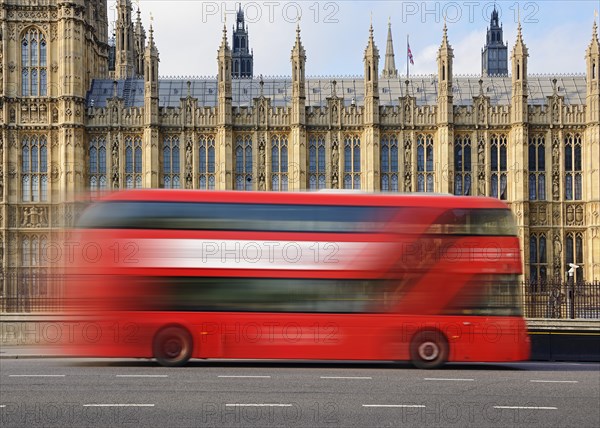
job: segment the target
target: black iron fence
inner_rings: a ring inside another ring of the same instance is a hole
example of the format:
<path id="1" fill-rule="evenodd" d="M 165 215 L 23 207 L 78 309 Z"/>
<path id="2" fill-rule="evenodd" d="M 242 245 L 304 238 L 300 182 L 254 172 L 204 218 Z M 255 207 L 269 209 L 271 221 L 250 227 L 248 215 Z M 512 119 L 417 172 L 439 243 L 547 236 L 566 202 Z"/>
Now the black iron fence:
<path id="1" fill-rule="evenodd" d="M 524 284 L 523 295 L 524 313 L 527 318 L 581 319 L 600 319 L 600 281 L 571 283 L 567 282 L 549 281 L 545 282 Z"/>
<path id="2" fill-rule="evenodd" d="M 4 297 L 0 296 L 0 313 L 33 313 L 58 312 L 64 309 L 64 301 L 60 298 L 42 296 L 34 297 L 27 297 L 23 296 L 15 297 Z"/>
<path id="3" fill-rule="evenodd" d="M 522 285 L 521 289 L 524 314 L 526 318 L 571 319 L 600 319 L 600 281 L 593 282 L 580 282 L 571 284 L 562 282 L 527 283 Z M 58 312 L 65 308 L 65 299 L 47 296 L 29 296 L 25 295 L 14 297 L 8 297 L 0 295 L 0 313 L 31 313 Z"/>

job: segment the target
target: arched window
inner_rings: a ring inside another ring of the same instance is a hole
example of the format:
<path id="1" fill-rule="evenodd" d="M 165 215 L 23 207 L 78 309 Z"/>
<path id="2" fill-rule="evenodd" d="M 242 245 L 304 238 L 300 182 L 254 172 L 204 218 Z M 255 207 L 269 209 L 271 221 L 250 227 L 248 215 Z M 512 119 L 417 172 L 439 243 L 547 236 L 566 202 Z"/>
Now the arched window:
<path id="1" fill-rule="evenodd" d="M 360 139 L 358 135 L 353 135 L 349 136 L 346 136 L 344 143 L 344 189 L 360 189 L 361 164 L 360 147 Z"/>
<path id="2" fill-rule="evenodd" d="M 199 189 L 215 190 L 215 137 L 211 136 L 201 135 L 199 141 Z"/>
<path id="3" fill-rule="evenodd" d="M 472 190 L 471 159 L 471 142 L 469 136 L 457 136 L 454 145 L 454 166 L 455 170 L 454 185 L 454 195 L 471 195 Z"/>
<path id="4" fill-rule="evenodd" d="M 420 134 L 417 138 L 417 192 L 434 192 L 434 171 L 433 167 L 434 163 L 433 146 L 433 138 L 429 135 L 425 136 Z"/>
<path id="5" fill-rule="evenodd" d="M 250 135 L 243 136 L 237 136 L 234 156 L 235 158 L 235 190 L 253 190 L 252 179 L 252 139 Z"/>
<path id="6" fill-rule="evenodd" d="M 176 189 L 180 188 L 180 152 L 179 137 L 175 135 L 171 136 L 166 136 L 163 142 L 163 166 L 164 188 Z"/>
<path id="7" fill-rule="evenodd" d="M 505 200 L 507 199 L 507 143 L 506 136 L 502 135 L 493 135 L 492 137 L 490 146 L 491 174 L 490 196 Z"/>
<path id="8" fill-rule="evenodd" d="M 398 182 L 398 141 L 396 135 L 384 135 L 381 140 L 381 153 L 380 157 L 381 167 L 381 190 L 395 192 L 399 191 Z"/>
<path id="9" fill-rule="evenodd" d="M 105 137 L 101 136 L 99 137 L 95 137 L 90 141 L 89 156 L 89 184 L 91 193 L 96 194 L 107 189 L 106 162 L 106 141 Z"/>
<path id="10" fill-rule="evenodd" d="M 570 269 L 569 264 L 570 262 L 579 266 L 575 271 L 573 279 L 575 283 L 582 282 L 584 279 L 583 238 L 583 232 L 570 232 L 566 234 L 565 245 L 565 269 Z"/>
<path id="11" fill-rule="evenodd" d="M 308 177 L 309 181 L 308 186 L 310 190 L 322 189 L 326 188 L 325 169 L 325 137 L 321 135 L 316 136 L 314 135 L 309 138 L 308 156 L 309 158 L 308 173 L 309 171 Z"/>
<path id="12" fill-rule="evenodd" d="M 543 135 L 538 135 L 529 138 L 528 156 L 529 182 L 529 200 L 546 200 L 546 188 L 545 171 L 545 144 Z"/>
<path id="13" fill-rule="evenodd" d="M 21 262 L 20 260 L 21 271 L 20 282 L 18 290 L 19 297 L 29 298 L 32 297 L 38 297 L 47 295 L 47 272 L 47 262 L 48 240 L 46 235 L 32 235 L 21 238 Z M 26 305 L 30 304 L 28 299 Z"/>
<path id="14" fill-rule="evenodd" d="M 22 96 L 26 97 L 31 96 L 47 96 L 47 44 L 44 34 L 39 30 L 35 28 L 29 28 L 23 35 L 21 42 L 21 88 Z"/>
<path id="15" fill-rule="evenodd" d="M 277 135 L 272 137 L 272 143 L 271 150 L 272 148 L 271 159 L 272 171 L 271 178 L 273 191 L 288 191 L 288 140 L 286 136 L 281 136 Z"/>
<path id="16" fill-rule="evenodd" d="M 529 258 L 530 269 L 529 270 L 529 280 L 532 291 L 544 291 L 545 289 L 547 278 L 547 264 L 546 237 L 545 233 L 534 233 L 530 235 Z"/>
<path id="17" fill-rule="evenodd" d="M 579 134 L 574 135 L 568 134 L 565 139 L 565 144 L 564 148 L 565 154 L 565 200 L 582 200 L 582 151 L 581 138 Z"/>
<path id="18" fill-rule="evenodd" d="M 137 136 L 133 137 L 128 136 L 125 140 L 125 170 L 126 174 L 125 179 L 125 186 L 127 189 L 138 188 L 142 188 L 142 148 L 141 137 Z"/>
<path id="19" fill-rule="evenodd" d="M 21 182 L 22 186 L 21 193 L 23 202 L 43 202 L 47 201 L 48 182 L 47 167 L 47 143 L 45 135 L 40 136 L 34 135 L 32 136 L 24 136 L 22 140 L 21 167 Z"/>

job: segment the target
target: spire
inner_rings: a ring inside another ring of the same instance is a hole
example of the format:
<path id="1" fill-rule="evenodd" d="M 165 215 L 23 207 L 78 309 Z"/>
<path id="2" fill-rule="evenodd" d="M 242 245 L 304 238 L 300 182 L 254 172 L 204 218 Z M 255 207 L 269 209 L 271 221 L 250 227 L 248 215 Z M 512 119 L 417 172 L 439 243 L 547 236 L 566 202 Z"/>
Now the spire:
<path id="1" fill-rule="evenodd" d="M 153 54 L 158 53 L 158 51 L 156 47 L 153 35 L 153 28 L 152 24 L 150 24 L 149 31 L 149 36 L 147 46 L 151 51 Z"/>
<path id="2" fill-rule="evenodd" d="M 227 39 L 227 31 L 225 22 L 223 26 L 222 41 L 219 50 L 228 51 L 229 49 L 229 47 Z"/>
<path id="3" fill-rule="evenodd" d="M 395 64 L 393 44 L 392 38 L 391 25 L 391 20 L 389 17 L 388 24 L 388 31 L 386 47 L 385 61 L 384 68 L 382 72 L 383 77 L 397 77 L 398 73 Z"/>
<path id="4" fill-rule="evenodd" d="M 136 56 L 135 73 L 137 75 L 144 75 L 144 58 L 146 42 L 146 33 L 142 23 L 140 10 L 138 7 L 137 11 L 137 15 L 134 30 L 135 58 Z"/>
<path id="5" fill-rule="evenodd" d="M 443 36 L 442 40 L 441 49 L 447 48 L 445 49 L 451 49 L 451 48 L 448 41 L 447 30 L 447 26 L 445 20 L 445 16 L 444 19 Z"/>
<path id="6" fill-rule="evenodd" d="M 498 25 L 498 13 L 495 7 L 495 3 L 494 2 L 494 7 L 491 16 L 490 23 L 490 27 L 497 27 Z"/>
<path id="7" fill-rule="evenodd" d="M 528 56 L 528 51 L 525 44 L 523 40 L 521 23 L 519 21 L 517 29 L 517 35 L 515 45 L 513 49 L 513 54 L 521 54 L 525 56 Z"/>
<path id="8" fill-rule="evenodd" d="M 598 39 L 598 35 L 597 24 L 595 20 L 594 19 L 592 30 L 592 37 L 590 45 L 590 47 L 595 46 L 593 45 L 598 46 L 599 42 Z M 597 11 L 595 11 L 595 12 L 597 16 Z"/>
<path id="9" fill-rule="evenodd" d="M 374 34 L 372 22 L 372 15 L 371 18 L 371 23 L 369 29 L 369 37 L 367 47 L 365 51 L 365 57 L 370 56 L 374 56 L 379 57 L 379 53 L 378 49 L 375 44 L 374 39 Z"/>
<path id="10" fill-rule="evenodd" d="M 363 57 L 364 65 L 364 122 L 367 126 L 379 123 L 379 91 L 378 87 L 379 73 L 379 51 L 375 44 L 373 34 L 372 22 L 369 29 L 369 40 Z"/>
<path id="11" fill-rule="evenodd" d="M 138 7 L 136 14 L 137 12 L 136 25 L 136 33 L 140 34 L 145 32 L 143 28 L 141 17 L 141 13 L 139 8 Z"/>
<path id="12" fill-rule="evenodd" d="M 300 32 L 301 32 L 299 23 L 297 24 L 296 33 L 296 39 L 294 47 L 292 51 L 292 55 L 298 55 L 302 57 L 305 57 L 305 51 L 301 41 Z"/>

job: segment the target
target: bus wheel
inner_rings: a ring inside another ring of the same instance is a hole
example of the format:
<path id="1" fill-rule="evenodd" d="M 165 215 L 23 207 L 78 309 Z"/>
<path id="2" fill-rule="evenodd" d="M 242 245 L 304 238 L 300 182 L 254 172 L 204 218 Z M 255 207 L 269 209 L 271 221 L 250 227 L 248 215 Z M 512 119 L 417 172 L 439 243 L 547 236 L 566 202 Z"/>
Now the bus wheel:
<path id="1" fill-rule="evenodd" d="M 411 361 L 417 368 L 424 369 L 435 369 L 441 367 L 447 360 L 449 353 L 449 345 L 444 335 L 438 331 L 419 331 L 413 338 L 410 345 L 410 353 Z"/>
<path id="2" fill-rule="evenodd" d="M 179 327 L 167 327 L 158 332 L 154 340 L 153 348 L 154 356 L 161 365 L 168 367 L 179 367 L 185 365 L 191 357 L 192 351 L 192 337 L 188 331 Z"/>

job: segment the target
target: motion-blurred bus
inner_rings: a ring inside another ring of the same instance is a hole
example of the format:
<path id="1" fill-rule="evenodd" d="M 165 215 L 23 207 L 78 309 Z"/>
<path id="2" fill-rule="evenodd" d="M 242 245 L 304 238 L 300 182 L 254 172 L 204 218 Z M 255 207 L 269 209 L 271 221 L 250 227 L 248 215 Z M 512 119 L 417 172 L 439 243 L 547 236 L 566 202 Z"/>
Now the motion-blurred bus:
<path id="1" fill-rule="evenodd" d="M 346 360 L 408 360 L 420 368 L 437 368 L 447 362 L 503 362 L 529 359 L 530 345 L 519 299 L 519 276 L 522 271 L 518 236 L 510 209 L 498 199 L 436 195 L 395 194 L 238 192 L 166 190 L 136 190 L 113 193 L 87 207 L 66 244 L 71 251 L 67 278 L 70 309 L 87 315 L 90 323 L 80 325 L 67 351 L 88 356 L 154 358 L 164 366 L 182 366 L 191 358 Z"/>

